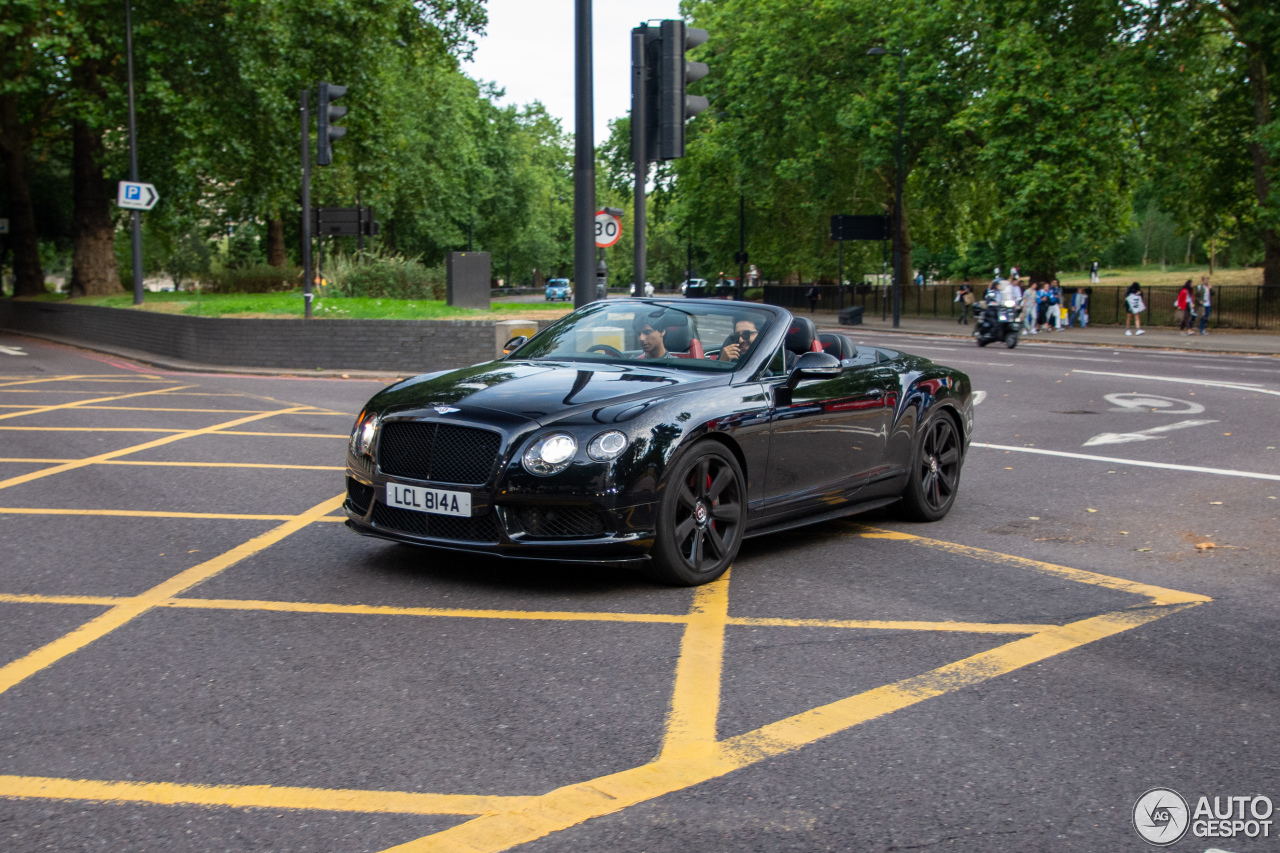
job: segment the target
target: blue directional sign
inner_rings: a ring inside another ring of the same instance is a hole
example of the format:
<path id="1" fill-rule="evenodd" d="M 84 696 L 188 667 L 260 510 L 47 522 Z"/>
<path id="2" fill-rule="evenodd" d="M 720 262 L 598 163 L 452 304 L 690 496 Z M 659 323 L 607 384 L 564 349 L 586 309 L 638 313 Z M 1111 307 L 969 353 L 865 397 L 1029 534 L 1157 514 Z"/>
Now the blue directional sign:
<path id="1" fill-rule="evenodd" d="M 118 185 L 118 193 L 117 202 L 118 206 L 126 209 L 149 210 L 153 208 L 158 201 L 159 196 L 154 186 L 148 183 L 121 181 Z"/>

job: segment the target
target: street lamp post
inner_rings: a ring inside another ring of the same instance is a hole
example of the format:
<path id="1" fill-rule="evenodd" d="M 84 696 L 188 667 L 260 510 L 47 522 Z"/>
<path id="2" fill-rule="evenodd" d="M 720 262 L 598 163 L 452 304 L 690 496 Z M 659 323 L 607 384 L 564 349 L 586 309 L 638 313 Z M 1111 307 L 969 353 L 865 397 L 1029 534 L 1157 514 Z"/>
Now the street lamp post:
<path id="1" fill-rule="evenodd" d="M 901 231 L 903 214 L 903 169 L 902 164 L 903 148 L 904 98 L 904 62 L 905 50 L 889 51 L 881 47 L 873 47 L 867 51 L 867 55 L 890 55 L 897 56 L 899 60 L 898 77 L 898 110 L 897 129 L 893 247 L 893 327 L 897 328 L 900 324 L 902 241 Z"/>

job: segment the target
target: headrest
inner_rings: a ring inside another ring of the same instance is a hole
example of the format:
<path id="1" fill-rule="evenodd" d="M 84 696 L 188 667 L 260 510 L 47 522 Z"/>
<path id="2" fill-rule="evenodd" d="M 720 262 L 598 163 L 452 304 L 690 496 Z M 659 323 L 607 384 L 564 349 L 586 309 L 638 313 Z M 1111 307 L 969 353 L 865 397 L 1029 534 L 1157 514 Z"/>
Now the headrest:
<path id="1" fill-rule="evenodd" d="M 679 312 L 672 311 L 667 313 L 664 321 L 666 330 L 664 337 L 664 347 L 671 352 L 685 352 L 689 350 L 693 340 L 696 336 L 696 329 L 688 316 Z"/>
<path id="2" fill-rule="evenodd" d="M 813 351 L 813 346 L 817 333 L 816 327 L 810 319 L 803 317 L 793 317 L 786 336 L 785 347 L 788 351 L 798 354 Z"/>
<path id="3" fill-rule="evenodd" d="M 845 336 L 832 333 L 820 333 L 818 337 L 824 352 L 837 358 L 843 360 L 852 358 L 854 348 L 851 341 Z"/>

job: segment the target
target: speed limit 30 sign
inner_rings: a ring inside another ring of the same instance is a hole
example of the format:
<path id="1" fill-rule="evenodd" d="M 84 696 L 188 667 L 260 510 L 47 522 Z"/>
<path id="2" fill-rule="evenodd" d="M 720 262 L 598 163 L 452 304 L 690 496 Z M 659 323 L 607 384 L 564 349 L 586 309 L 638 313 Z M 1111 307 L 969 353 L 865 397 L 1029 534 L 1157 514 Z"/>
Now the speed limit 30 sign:
<path id="1" fill-rule="evenodd" d="M 598 211 L 595 216 L 595 243 L 598 248 L 609 248 L 617 243 L 621 235 L 621 219 L 616 216 L 605 211 Z"/>

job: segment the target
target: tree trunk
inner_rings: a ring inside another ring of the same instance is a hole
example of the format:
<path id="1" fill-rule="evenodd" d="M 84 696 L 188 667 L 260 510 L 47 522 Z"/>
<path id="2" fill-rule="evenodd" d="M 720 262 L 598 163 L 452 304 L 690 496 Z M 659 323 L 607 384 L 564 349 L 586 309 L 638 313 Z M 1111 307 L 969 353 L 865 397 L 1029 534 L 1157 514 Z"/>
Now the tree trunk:
<path id="1" fill-rule="evenodd" d="M 39 257 L 39 245 L 27 169 L 27 153 L 31 138 L 26 129 L 17 125 L 17 99 L 11 95 L 0 99 L 0 151 L 6 183 L 8 188 L 10 228 L 9 244 L 13 254 L 14 296 L 32 296 L 44 293 L 44 276 Z"/>
<path id="2" fill-rule="evenodd" d="M 279 216 L 268 219 L 267 238 L 267 258 L 268 264 L 274 267 L 282 268 L 287 266 L 287 257 L 285 245 L 284 225 L 282 220 Z"/>
<path id="3" fill-rule="evenodd" d="M 111 198 L 100 160 L 103 151 L 102 132 L 82 122 L 75 122 L 72 129 L 73 143 L 72 169 L 73 173 L 73 219 L 72 224 L 73 258 L 70 290 L 71 296 L 110 295 L 122 290 L 117 260 L 114 250 L 115 229 L 111 214 Z"/>
<path id="4" fill-rule="evenodd" d="M 1271 113 L 1268 70 L 1262 44 L 1242 40 L 1248 52 L 1250 88 L 1254 103 L 1255 124 L 1259 133 L 1271 123 Z M 1255 191 L 1261 214 L 1270 201 L 1273 164 L 1271 155 L 1260 139 L 1256 136 L 1250 146 L 1254 169 Z M 1280 288 L 1280 229 L 1274 225 L 1262 229 L 1264 248 L 1264 285 Z"/>

